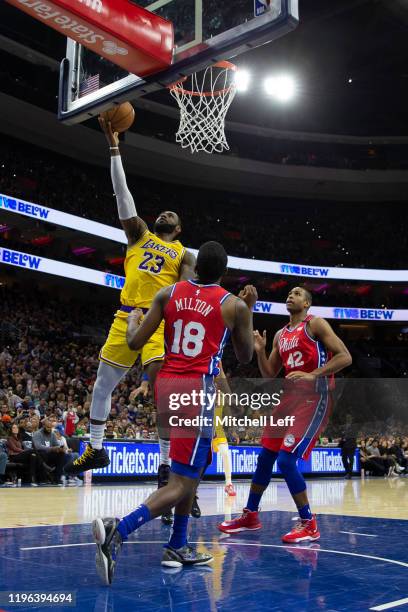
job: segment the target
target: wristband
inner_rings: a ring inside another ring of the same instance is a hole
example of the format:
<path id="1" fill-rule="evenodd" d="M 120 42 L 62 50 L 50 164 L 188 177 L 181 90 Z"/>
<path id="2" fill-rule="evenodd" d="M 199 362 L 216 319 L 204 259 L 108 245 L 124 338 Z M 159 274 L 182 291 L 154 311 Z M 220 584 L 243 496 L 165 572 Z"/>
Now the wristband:
<path id="1" fill-rule="evenodd" d="M 140 380 L 144 381 L 148 381 L 149 379 L 148 374 L 145 372 L 143 372 L 142 377 L 142 379 Z"/>
<path id="2" fill-rule="evenodd" d="M 119 150 L 119 147 L 117 146 L 113 147 L 109 147 L 110 150 Z"/>

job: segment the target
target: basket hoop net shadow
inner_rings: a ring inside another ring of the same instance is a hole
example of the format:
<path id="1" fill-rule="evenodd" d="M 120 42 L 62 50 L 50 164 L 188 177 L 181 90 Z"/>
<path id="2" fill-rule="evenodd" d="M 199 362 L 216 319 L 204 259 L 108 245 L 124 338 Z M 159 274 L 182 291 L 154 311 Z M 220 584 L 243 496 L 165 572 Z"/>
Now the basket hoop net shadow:
<path id="1" fill-rule="evenodd" d="M 236 92 L 235 77 L 236 65 L 226 61 L 220 61 L 199 73 L 195 73 L 169 86 L 170 93 L 177 102 L 180 109 L 180 122 L 175 141 L 180 144 L 182 148 L 190 148 L 192 153 L 203 151 L 207 153 L 221 153 L 229 148 L 225 135 L 225 118 Z"/>

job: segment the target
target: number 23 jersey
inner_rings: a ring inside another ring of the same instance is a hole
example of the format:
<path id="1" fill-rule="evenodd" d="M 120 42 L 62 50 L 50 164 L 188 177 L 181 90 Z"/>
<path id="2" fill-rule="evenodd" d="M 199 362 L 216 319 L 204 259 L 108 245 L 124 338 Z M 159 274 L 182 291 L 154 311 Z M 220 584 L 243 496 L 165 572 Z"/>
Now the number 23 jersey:
<path id="1" fill-rule="evenodd" d="M 171 296 L 164 310 L 166 356 L 160 375 L 171 375 L 187 377 L 195 377 L 204 375 L 217 376 L 219 372 L 219 365 L 224 347 L 229 338 L 229 331 L 224 322 L 221 309 L 222 304 L 231 294 L 216 284 L 201 285 L 192 280 L 177 282 L 173 287 Z"/>
<path id="2" fill-rule="evenodd" d="M 180 268 L 185 253 L 185 249 L 179 241 L 167 242 L 161 239 L 147 229 L 135 244 L 128 248 L 124 265 L 126 277 L 125 283 L 121 293 L 121 304 L 128 306 L 146 308 L 150 307 L 154 297 L 161 288 L 171 285 L 178 280 Z"/>

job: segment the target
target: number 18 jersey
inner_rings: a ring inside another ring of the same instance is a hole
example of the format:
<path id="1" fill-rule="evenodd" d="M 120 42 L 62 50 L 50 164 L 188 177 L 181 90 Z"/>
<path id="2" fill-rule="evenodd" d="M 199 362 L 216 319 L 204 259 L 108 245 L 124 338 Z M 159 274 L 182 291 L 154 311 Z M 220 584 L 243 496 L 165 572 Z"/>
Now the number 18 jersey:
<path id="1" fill-rule="evenodd" d="M 224 347 L 229 337 L 229 331 L 223 320 L 221 309 L 222 304 L 231 294 L 217 285 L 201 285 L 191 280 L 176 283 L 173 287 L 170 299 L 164 310 L 166 355 L 160 374 L 188 377 L 195 377 L 204 375 L 217 376 L 219 372 L 219 365 Z"/>

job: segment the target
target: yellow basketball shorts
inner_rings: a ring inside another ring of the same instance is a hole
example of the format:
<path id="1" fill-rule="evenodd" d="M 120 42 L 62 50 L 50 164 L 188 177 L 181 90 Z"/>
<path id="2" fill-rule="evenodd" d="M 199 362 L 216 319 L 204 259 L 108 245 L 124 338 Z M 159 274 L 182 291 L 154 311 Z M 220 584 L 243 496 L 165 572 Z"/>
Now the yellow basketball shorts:
<path id="1" fill-rule="evenodd" d="M 227 439 L 226 437 L 214 437 L 212 441 L 212 448 L 213 452 L 217 453 L 219 449 L 219 445 L 222 444 L 228 444 Z"/>
<path id="2" fill-rule="evenodd" d="M 100 360 L 112 366 L 119 368 L 127 369 L 133 366 L 139 355 L 141 356 L 141 360 L 143 367 L 154 361 L 162 361 L 165 355 L 164 346 L 164 322 L 162 321 L 159 327 L 146 344 L 142 348 L 137 351 L 132 350 L 128 347 L 126 339 L 127 323 L 127 319 L 128 313 L 118 310 L 116 313 L 106 341 L 100 352 L 99 357 Z"/>

